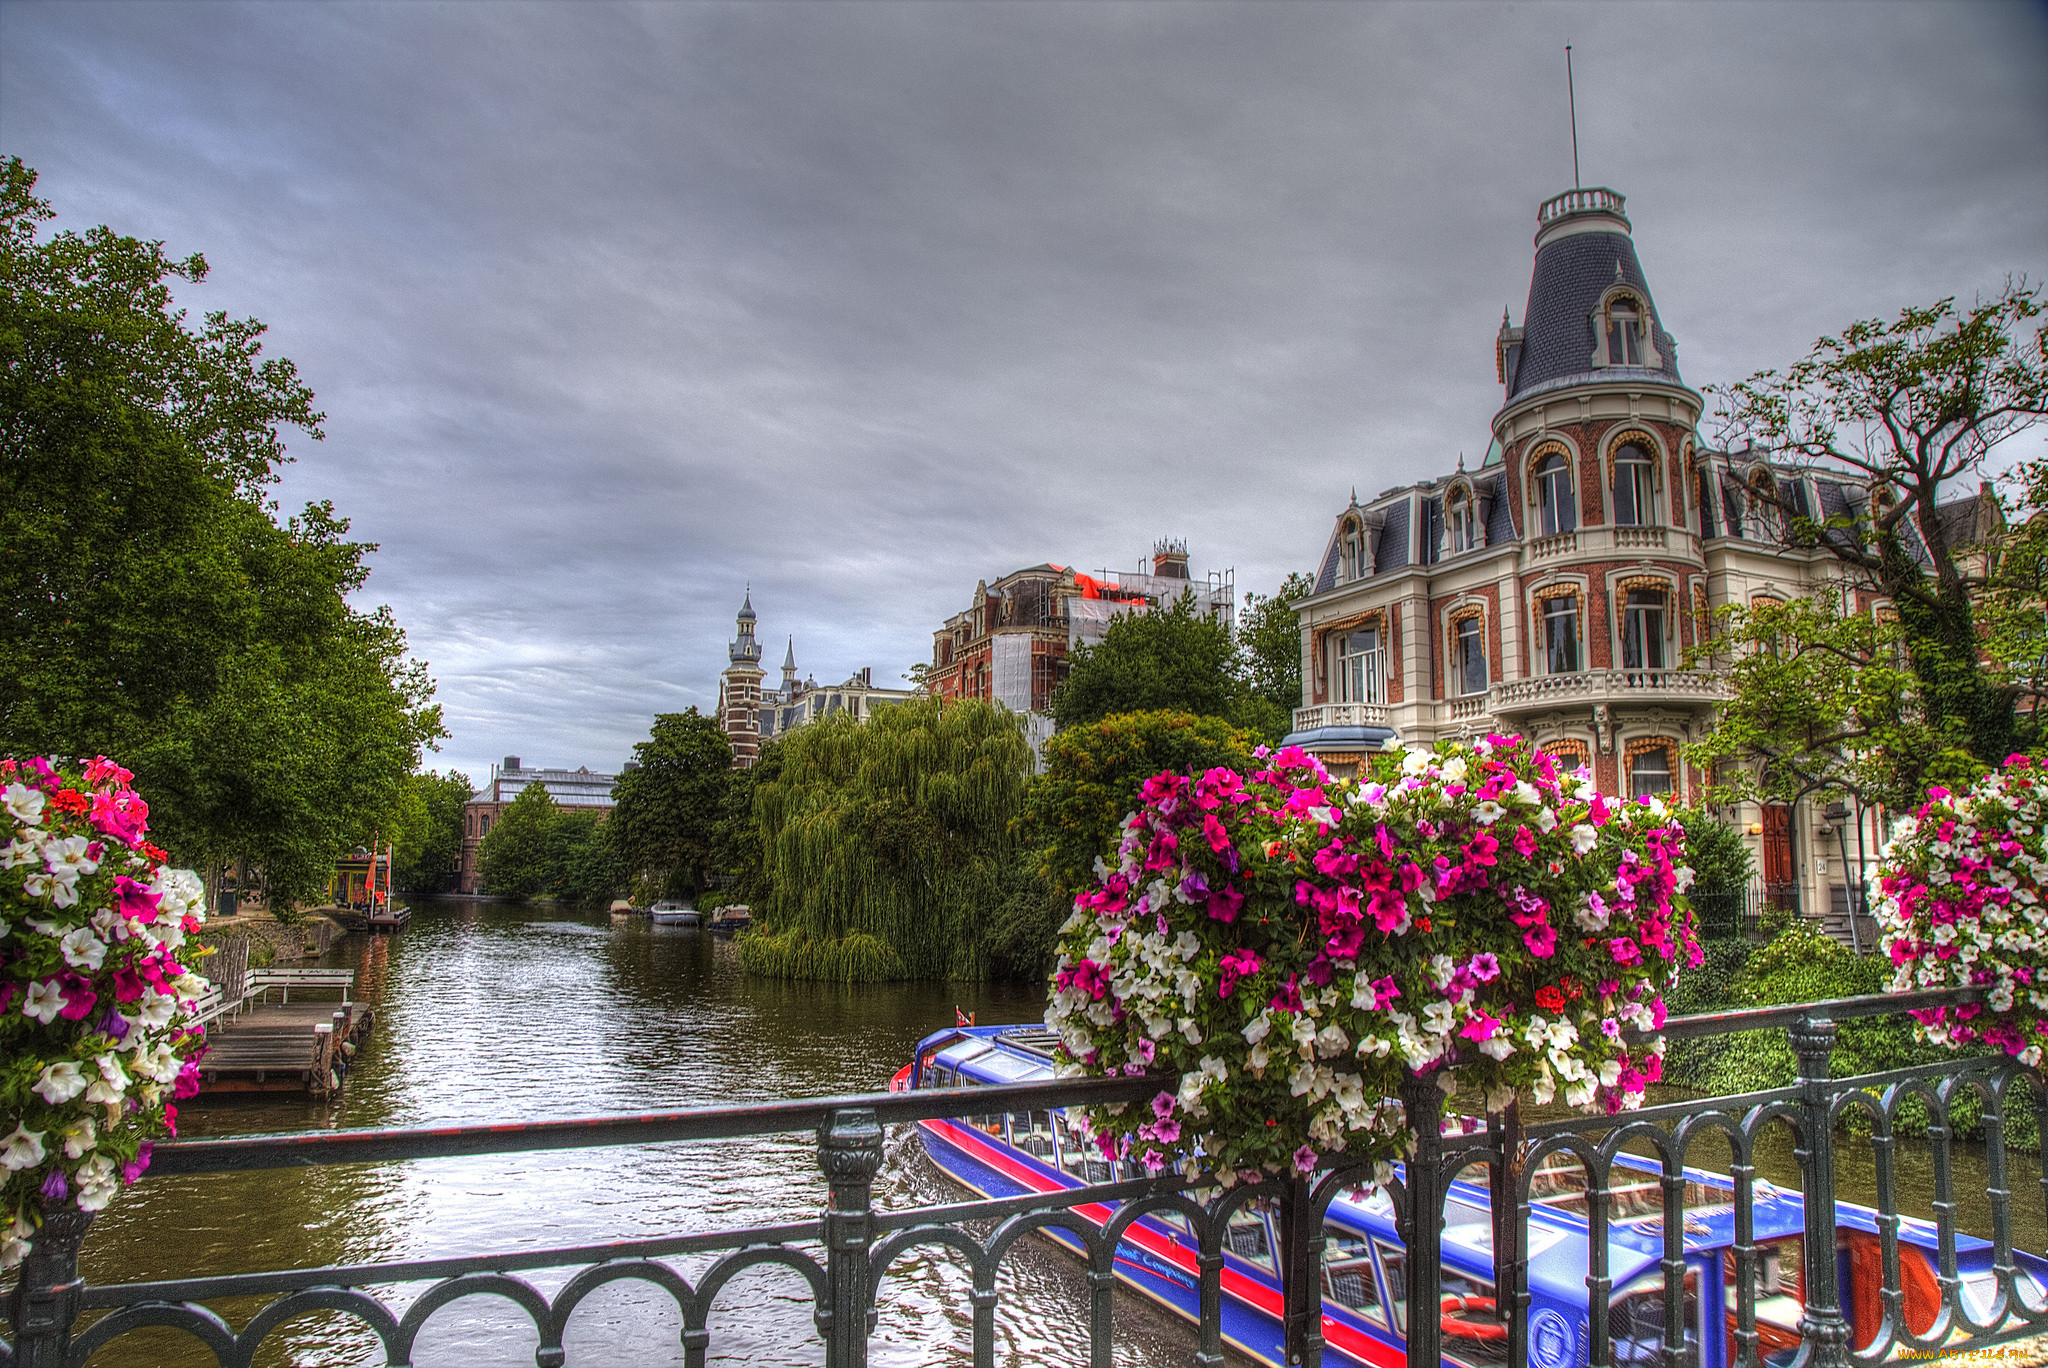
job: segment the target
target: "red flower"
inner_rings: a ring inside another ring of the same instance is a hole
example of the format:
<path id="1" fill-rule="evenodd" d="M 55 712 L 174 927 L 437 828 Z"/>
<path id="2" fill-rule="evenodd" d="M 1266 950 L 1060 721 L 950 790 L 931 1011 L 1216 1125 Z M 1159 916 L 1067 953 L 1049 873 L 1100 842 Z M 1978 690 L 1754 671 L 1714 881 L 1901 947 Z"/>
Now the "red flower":
<path id="1" fill-rule="evenodd" d="M 51 800 L 51 806 L 61 812 L 76 814 L 81 814 L 89 810 L 90 803 L 86 796 L 72 789 L 61 789 Z"/>
<path id="2" fill-rule="evenodd" d="M 1564 1009 L 1566 1000 L 1562 992 L 1556 986 L 1545 986 L 1537 990 L 1534 995 L 1535 1000 L 1538 1005 L 1551 1012 L 1560 1012 Z"/>

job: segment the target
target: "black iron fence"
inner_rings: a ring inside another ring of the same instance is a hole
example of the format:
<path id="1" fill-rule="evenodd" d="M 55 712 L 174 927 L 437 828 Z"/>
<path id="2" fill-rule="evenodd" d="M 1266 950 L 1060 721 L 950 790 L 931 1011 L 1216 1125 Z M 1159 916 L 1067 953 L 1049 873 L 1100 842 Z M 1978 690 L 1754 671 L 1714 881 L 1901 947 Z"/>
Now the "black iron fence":
<path id="1" fill-rule="evenodd" d="M 1653 1155 L 1663 1244 L 1658 1324 L 1623 1341 L 1627 1361 L 1677 1368 L 1698 1362 L 1702 1336 L 1725 1330 L 1686 1322 L 1688 1159 L 1709 1138 L 1729 1160 L 1734 1222 L 1728 1362 L 1750 1368 L 1845 1368 L 1982 1347 L 2048 1332 L 2048 1308 L 2015 1260 L 2004 1119 L 2010 1104 L 2031 1105 L 2048 1134 L 2048 1098 L 2037 1076 L 2006 1059 L 1966 1058 L 1858 1078 L 1829 1077 L 1836 1021 L 1973 997 L 1926 993 L 1672 1018 L 1666 1036 L 1696 1036 L 1765 1028 L 1786 1030 L 1799 1065 L 1794 1085 L 1748 1096 L 1697 1100 L 1604 1118 L 1573 1117 L 1524 1126 L 1513 1106 L 1473 1132 L 1444 1134 L 1441 1093 L 1431 1078 L 1412 1079 L 1402 1095 L 1417 1146 L 1392 1194 L 1406 1251 L 1407 1305 L 1437 1304 L 1446 1191 L 1458 1175 L 1478 1165 L 1491 1189 L 1497 1315 L 1512 1368 L 1531 1363 L 1530 1225 L 1535 1177 L 1556 1173 L 1559 1158 L 1579 1168 L 1587 1228 L 1586 1317 L 1576 1344 L 1544 1343 L 1538 1363 L 1617 1364 L 1617 1313 L 1608 1261 L 1619 1174 L 1643 1175 L 1618 1161 L 1624 1150 Z M 334 1132 L 181 1142 L 158 1149 L 155 1172 L 182 1175 L 814 1132 L 827 1199 L 815 1220 L 719 1232 L 474 1257 L 360 1264 L 98 1286 L 76 1272 L 90 1216 L 57 1214 L 42 1227 L 6 1301 L 13 1335 L 0 1363 L 26 1368 L 85 1365 L 97 1351 L 142 1326 L 179 1327 L 209 1347 L 221 1365 L 248 1365 L 271 1332 L 312 1310 L 350 1316 L 380 1340 L 387 1364 L 408 1365 L 416 1336 L 433 1312 L 465 1296 L 492 1295 L 522 1307 L 539 1331 L 538 1368 L 564 1366 L 563 1329 L 580 1302 L 603 1285 L 633 1279 L 659 1288 L 679 1306 L 686 1363 L 702 1365 L 711 1346 L 708 1316 L 730 1278 L 757 1265 L 788 1267 L 810 1288 L 828 1366 L 864 1366 L 880 1279 L 912 1249 L 945 1250 L 965 1264 L 971 1281 L 971 1358 L 981 1368 L 993 1364 L 998 1269 L 1024 1235 L 1056 1226 L 1072 1232 L 1086 1251 L 1092 1365 L 1108 1368 L 1114 1334 L 1114 1264 L 1119 1235 L 1144 1213 L 1179 1212 L 1198 1245 L 1200 1319 L 1195 1364 L 1221 1368 L 1224 1244 L 1231 1215 L 1255 1201 L 1277 1204 L 1287 1352 L 1291 1362 L 1322 1363 L 1324 1217 L 1335 1198 L 1371 1177 L 1357 1168 L 1213 1191 L 1190 1191 L 1173 1179 L 1111 1182 L 1065 1192 L 880 1212 L 870 1202 L 886 1126 L 938 1118 L 1146 1100 L 1160 1089 L 1158 1079 L 1123 1078 L 807 1100 L 625 1117 L 412 1131 Z M 1758 1138 L 1774 1124 L 1791 1129 L 1805 1204 L 1797 1343 L 1777 1345 L 1760 1333 L 1756 1302 L 1764 1259 L 1755 1232 Z M 1837 1127 L 1858 1112 L 1875 1156 L 1882 1317 L 1856 1345 L 1842 1303 L 1834 1197 Z M 1893 1152 L 1903 1110 L 1922 1116 L 1934 1155 L 1937 1312 L 1916 1332 L 1906 1308 Z M 1989 1282 L 1966 1293 L 1958 1261 L 1951 1108 L 1967 1094 L 1981 1107 L 1992 1247 Z M 1409 1317 L 1409 1368 L 1438 1368 L 1445 1348 L 1437 1316 Z M 237 1329 L 207 1304 L 252 1296 L 271 1299 Z M 542 1269 L 575 1271 L 552 1298 L 520 1274 Z M 400 1308 L 370 1291 L 395 1285 L 420 1289 Z M 666 1261 L 713 1255 L 693 1282 Z M 1100 1227 L 1075 1209 L 1100 1202 L 1113 1213 Z"/>

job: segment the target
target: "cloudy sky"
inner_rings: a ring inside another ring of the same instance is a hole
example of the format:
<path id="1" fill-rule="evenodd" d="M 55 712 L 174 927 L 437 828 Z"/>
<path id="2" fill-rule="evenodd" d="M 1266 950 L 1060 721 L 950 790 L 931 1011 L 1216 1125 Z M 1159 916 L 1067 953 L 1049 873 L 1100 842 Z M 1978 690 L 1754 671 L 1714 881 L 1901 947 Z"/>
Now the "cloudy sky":
<path id="1" fill-rule="evenodd" d="M 1038 561 L 1132 570 L 1159 536 L 1188 538 L 1197 571 L 1234 567 L 1239 588 L 1266 591 L 1316 559 L 1339 506 L 1482 454 L 1499 397 L 1492 343 L 1504 307 L 1523 313 L 1537 203 L 1573 182 L 1562 47 L 1574 44 L 1583 180 L 1624 191 L 1649 282 L 1695 387 L 1786 363 L 1847 320 L 2048 275 L 2048 20 L 2041 5 L 804 3 L 32 3 L 0 2 L 0 149 L 33 165 L 63 227 L 102 223 L 208 257 L 214 273 L 185 303 L 260 318 L 320 397 L 328 439 L 294 442 L 282 499 L 331 498 L 380 549 L 367 599 L 391 604 L 437 678 L 451 736 L 437 760 L 481 777 L 494 757 L 615 769 L 658 712 L 712 706 L 734 612 L 749 581 L 773 664 L 792 634 L 803 670 L 832 682 L 865 665 L 895 683 L 980 580 Z"/>

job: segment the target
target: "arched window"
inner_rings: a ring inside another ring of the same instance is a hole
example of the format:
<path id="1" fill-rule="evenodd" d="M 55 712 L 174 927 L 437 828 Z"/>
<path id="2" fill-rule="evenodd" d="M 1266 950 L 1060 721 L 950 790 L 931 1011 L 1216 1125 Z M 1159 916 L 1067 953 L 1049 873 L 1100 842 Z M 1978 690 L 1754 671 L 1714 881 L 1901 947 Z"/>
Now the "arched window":
<path id="1" fill-rule="evenodd" d="M 1654 468 L 1650 455 L 1639 445 L 1632 442 L 1623 445 L 1615 455 L 1615 523 L 1620 526 L 1646 526 L 1655 524 Z"/>
<path id="2" fill-rule="evenodd" d="M 1669 747 L 1658 744 L 1643 749 L 1634 756 L 1629 768 L 1630 797 L 1637 798 L 1668 794 L 1673 791 L 1673 779 Z"/>
<path id="3" fill-rule="evenodd" d="M 1463 490 L 1453 490 L 1447 502 L 1448 551 L 1453 554 L 1473 549 L 1478 545 L 1476 509 L 1471 495 Z"/>
<path id="4" fill-rule="evenodd" d="M 1637 300 L 1627 295 L 1617 295 L 1607 305 L 1605 325 L 1605 364 L 1612 366 L 1641 366 L 1645 364 L 1645 315 Z"/>
<path id="5" fill-rule="evenodd" d="M 1366 539 L 1366 528 L 1355 518 L 1350 518 L 1343 526 L 1343 546 L 1337 553 L 1345 580 L 1362 580 L 1372 573 L 1372 543 Z"/>
<path id="6" fill-rule="evenodd" d="M 1576 526 L 1576 508 L 1569 463 L 1562 453 L 1553 452 L 1537 462 L 1534 472 L 1541 513 L 1543 535 L 1550 536 L 1574 530 Z"/>
<path id="7" fill-rule="evenodd" d="M 1622 617 L 1622 661 L 1624 669 L 1654 671 L 1668 668 L 1666 646 L 1666 595 L 1659 589 L 1633 588 L 1626 592 Z"/>
<path id="8" fill-rule="evenodd" d="M 1454 626 L 1452 669 L 1456 691 L 1463 695 L 1484 693 L 1488 686 L 1488 673 L 1481 618 L 1476 612 L 1457 621 Z"/>
<path id="9" fill-rule="evenodd" d="M 1338 701 L 1350 703 L 1385 703 L 1386 654 L 1380 626 L 1376 623 L 1340 636 L 1337 640 L 1338 670 Z"/>

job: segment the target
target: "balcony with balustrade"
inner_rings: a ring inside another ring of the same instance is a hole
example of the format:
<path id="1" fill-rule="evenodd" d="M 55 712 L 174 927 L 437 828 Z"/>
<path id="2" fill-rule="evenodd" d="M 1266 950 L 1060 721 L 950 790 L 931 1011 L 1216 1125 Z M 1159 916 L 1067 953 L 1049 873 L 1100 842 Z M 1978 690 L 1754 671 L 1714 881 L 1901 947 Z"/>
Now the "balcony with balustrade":
<path id="1" fill-rule="evenodd" d="M 1595 704 L 1667 704 L 1690 706 L 1718 703 L 1729 696 L 1726 677 L 1717 673 L 1679 669 L 1625 669 L 1584 671 L 1537 676 L 1498 683 L 1487 694 L 1488 712 L 1503 717 Z"/>

